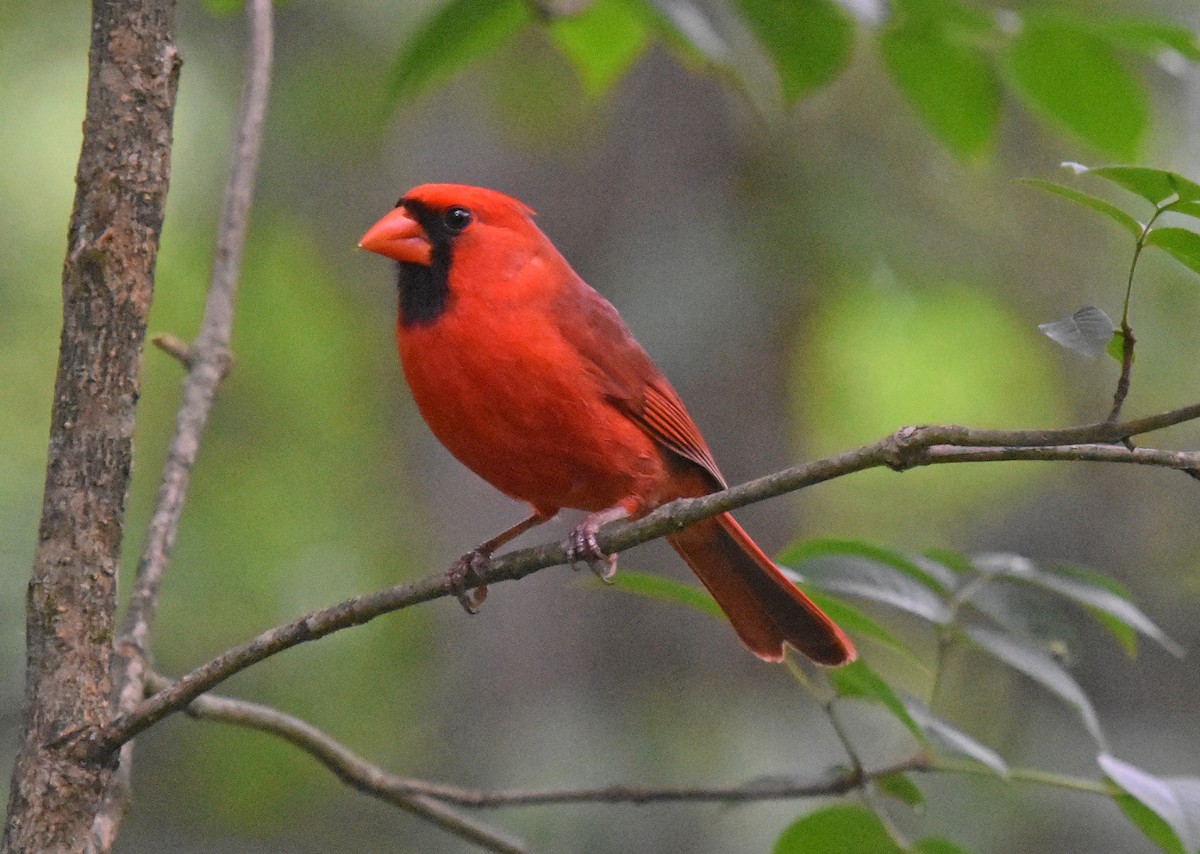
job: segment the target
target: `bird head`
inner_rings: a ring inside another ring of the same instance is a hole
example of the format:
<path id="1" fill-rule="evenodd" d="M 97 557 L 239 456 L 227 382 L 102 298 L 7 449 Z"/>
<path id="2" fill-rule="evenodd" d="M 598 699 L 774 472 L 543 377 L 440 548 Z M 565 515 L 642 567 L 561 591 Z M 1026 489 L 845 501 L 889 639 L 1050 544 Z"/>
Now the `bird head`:
<path id="1" fill-rule="evenodd" d="M 527 244 L 531 237 L 540 233 L 531 222 L 533 211 L 518 200 L 489 189 L 457 184 L 427 184 L 413 188 L 400 199 L 395 208 L 372 226 L 359 241 L 359 247 L 401 262 L 429 266 L 441 259 L 482 248 Z"/>
<path id="2" fill-rule="evenodd" d="M 457 184 L 427 184 L 413 188 L 401 198 L 394 209 L 379 220 L 362 237 L 358 246 L 398 261 L 401 327 L 432 325 L 464 297 L 492 304 L 529 299 L 535 292 L 554 287 L 561 277 L 536 276 L 538 267 L 570 268 L 532 221 L 533 211 L 517 200 L 493 190 Z"/>

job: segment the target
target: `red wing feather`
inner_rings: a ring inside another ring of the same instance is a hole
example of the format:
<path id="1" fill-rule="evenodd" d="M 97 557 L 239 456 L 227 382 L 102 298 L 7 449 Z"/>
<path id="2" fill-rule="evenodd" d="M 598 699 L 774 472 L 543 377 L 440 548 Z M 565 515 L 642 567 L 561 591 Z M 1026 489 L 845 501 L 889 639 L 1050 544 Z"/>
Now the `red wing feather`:
<path id="1" fill-rule="evenodd" d="M 642 411 L 634 414 L 635 420 L 655 439 L 674 452 L 700 466 L 714 479 L 721 488 L 725 488 L 725 482 L 700 432 L 674 391 L 669 385 L 648 384 L 643 392 Z"/>
<path id="2" fill-rule="evenodd" d="M 675 454 L 699 466 L 713 482 L 712 489 L 724 488 L 725 483 L 700 432 L 674 390 L 658 368 L 633 337 L 613 307 L 578 277 L 557 298 L 564 304 L 559 314 L 582 322 L 564 331 L 600 382 L 606 398 L 636 423 L 653 439 Z"/>

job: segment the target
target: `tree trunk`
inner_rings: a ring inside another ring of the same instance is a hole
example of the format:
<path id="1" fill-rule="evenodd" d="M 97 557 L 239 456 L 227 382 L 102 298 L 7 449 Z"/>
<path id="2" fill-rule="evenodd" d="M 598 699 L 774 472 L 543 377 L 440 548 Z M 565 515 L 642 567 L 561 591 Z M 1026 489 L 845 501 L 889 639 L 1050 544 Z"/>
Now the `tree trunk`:
<path id="1" fill-rule="evenodd" d="M 0 852 L 57 852 L 97 850 L 92 825 L 116 760 L 86 763 L 65 747 L 72 736 L 108 720 L 112 704 L 110 671 L 119 560 L 130 471 L 141 353 L 153 288 L 153 276 L 168 184 L 172 122 L 180 62 L 172 38 L 175 0 L 94 0 L 86 117 L 63 275 L 63 324 L 52 417 L 42 518 L 27 599 L 27 664 L 22 743 L 12 776 L 8 816 Z"/>

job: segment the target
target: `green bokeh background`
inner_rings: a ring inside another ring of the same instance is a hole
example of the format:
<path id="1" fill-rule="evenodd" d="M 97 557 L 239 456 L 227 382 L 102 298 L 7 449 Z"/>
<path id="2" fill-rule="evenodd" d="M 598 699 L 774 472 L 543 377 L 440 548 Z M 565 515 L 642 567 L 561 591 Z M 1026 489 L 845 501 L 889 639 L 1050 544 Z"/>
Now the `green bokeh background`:
<path id="1" fill-rule="evenodd" d="M 357 238 L 409 185 L 439 179 L 485 184 L 521 197 L 583 276 L 610 299 L 681 391 L 731 482 L 867 442 L 906 424 L 950 421 L 988 427 L 1057 426 L 1103 418 L 1117 371 L 1111 360 L 1083 361 L 1038 334 L 1035 326 L 1092 301 L 1117 316 L 1129 250 L 1112 224 L 1013 182 L 1019 176 L 1055 177 L 1056 162 L 1099 158 L 1008 105 L 991 159 L 967 166 L 937 144 L 883 73 L 870 37 L 861 35 L 851 68 L 792 110 L 757 113 L 734 91 L 652 49 L 607 98 L 595 97 L 536 28 L 429 94 L 395 105 L 383 86 L 394 55 L 432 4 L 296 0 L 280 7 L 275 86 L 234 334 L 235 368 L 219 392 L 163 594 L 155 651 L 160 669 L 178 674 L 269 625 L 354 594 L 436 571 L 468 547 L 517 519 L 523 511 L 458 466 L 425 431 L 402 386 L 392 344 L 393 274 L 380 259 L 353 250 Z M 844 759 L 824 719 L 783 673 L 746 656 L 726 627 L 693 612 L 598 589 L 561 568 L 495 588 L 483 613 L 471 619 L 443 600 L 278 656 L 223 686 L 229 694 L 276 704 L 315 723 L 391 770 L 472 786 L 524 787 L 615 782 L 731 782 L 765 774 L 810 774 Z M 17 1 L 0 10 L 0 516 L 0 737 L 3 780 L 15 749 L 23 675 L 23 592 L 35 541 L 59 323 L 59 278 L 82 117 L 89 21 L 83 3 Z M 1196 484 L 1167 472 L 1061 465 L 991 464 L 863 474 L 752 508 L 739 515 L 769 552 L 800 536 L 862 537 L 893 547 L 1005 550 L 1089 566 L 1121 580 L 1170 635 L 1197 645 Z M 457 851 L 464 845 L 346 789 L 296 751 L 264 737 L 174 718 L 140 738 L 134 800 L 119 851 Z M 242 22 L 183 2 L 177 31 L 183 58 L 172 181 L 150 331 L 192 337 L 199 321 L 238 88 Z M 1078 628 L 1072 663 L 1121 757 L 1166 775 L 1196 773 L 1197 663 L 1148 648 L 1133 662 L 1099 634 Z M 961 778 L 920 779 L 931 803 L 919 826 L 981 851 L 1150 850 L 1108 801 Z M 701 806 L 533 808 L 491 815 L 544 851 L 762 851 L 806 805 L 768 804 L 727 809 Z M 966 656 L 950 669 L 947 714 L 1015 762 L 1092 775 L 1089 742 L 1068 711 L 1020 680 Z M 1147 256 L 1134 305 L 1140 352 L 1128 412 L 1144 413 L 1192 401 L 1200 372 L 1199 282 L 1174 261 Z M 124 573 L 135 563 L 178 399 L 180 368 L 152 347 L 145 354 Z M 1143 160 L 1200 177 L 1200 79 L 1193 68 L 1178 79 L 1151 69 L 1154 112 Z M 904 744 L 872 710 L 854 710 L 851 720 L 879 761 Z M 626 567 L 687 576 L 670 551 L 653 544 L 622 558 Z M 1150 441 L 1195 448 L 1200 432 L 1184 427 Z"/>

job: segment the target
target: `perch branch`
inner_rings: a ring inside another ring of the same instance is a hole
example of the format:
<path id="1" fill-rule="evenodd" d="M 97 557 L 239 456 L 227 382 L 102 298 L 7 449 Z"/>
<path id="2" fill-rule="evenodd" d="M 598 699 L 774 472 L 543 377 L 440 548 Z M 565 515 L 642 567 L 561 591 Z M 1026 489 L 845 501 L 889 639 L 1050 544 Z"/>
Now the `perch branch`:
<path id="1" fill-rule="evenodd" d="M 870 468 L 887 467 L 899 471 L 923 465 L 965 462 L 1028 460 L 1090 461 L 1147 465 L 1193 472 L 1200 469 L 1200 452 L 1127 447 L 1116 444 L 1132 436 L 1200 418 L 1200 404 L 1122 423 L 1106 422 L 1062 430 L 1022 431 L 980 430 L 957 426 L 906 427 L 872 444 L 820 460 L 806 463 L 700 498 L 675 500 L 634 522 L 611 524 L 596 536 L 605 553 L 615 553 L 683 528 L 714 515 Z M 355 597 L 265 631 L 256 638 L 232 648 L 143 701 L 132 711 L 78 738 L 78 746 L 88 755 L 104 755 L 234 674 L 285 649 L 370 620 L 380 615 L 454 594 L 444 574 L 436 575 Z M 479 569 L 476 585 L 515 580 L 568 559 L 566 542 L 543 544 L 491 558 Z"/>

